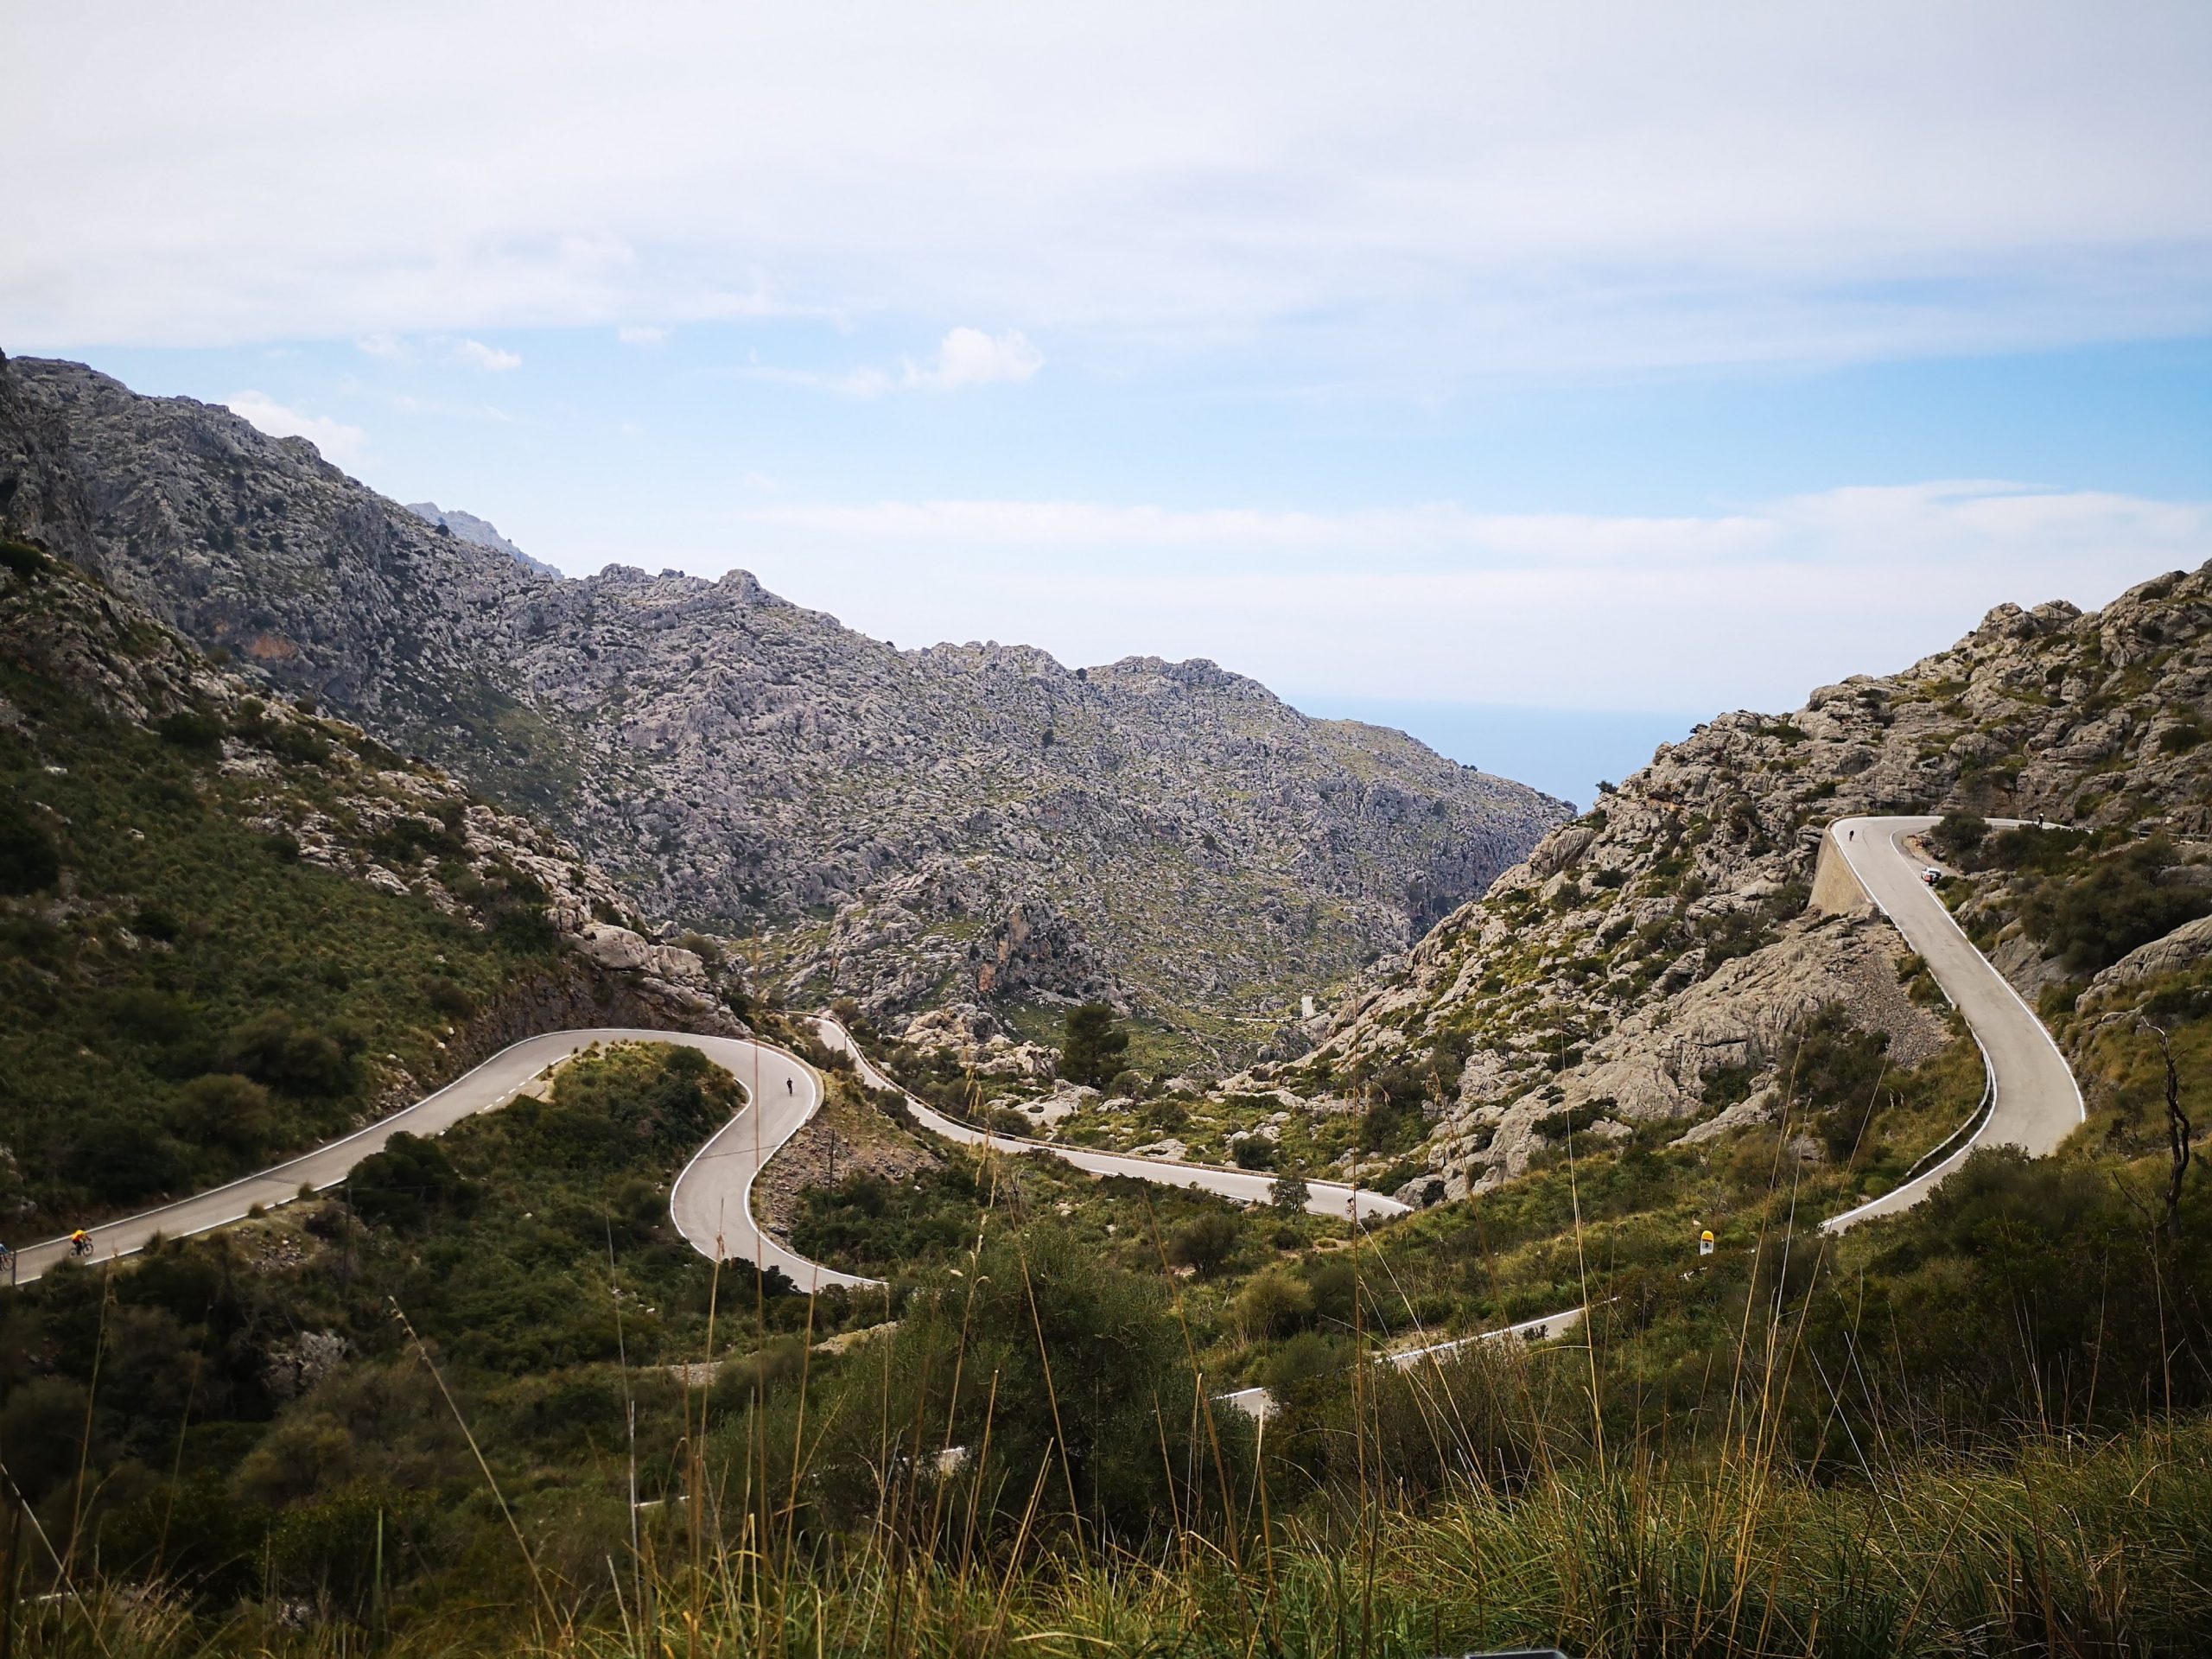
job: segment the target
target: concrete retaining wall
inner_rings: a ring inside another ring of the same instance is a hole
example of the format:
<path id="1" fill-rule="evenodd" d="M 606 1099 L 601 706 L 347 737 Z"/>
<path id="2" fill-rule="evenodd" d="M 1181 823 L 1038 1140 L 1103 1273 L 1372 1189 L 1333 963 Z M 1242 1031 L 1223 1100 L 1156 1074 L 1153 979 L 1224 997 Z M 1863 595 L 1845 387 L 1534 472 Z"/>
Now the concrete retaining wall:
<path id="1" fill-rule="evenodd" d="M 1809 907 L 1815 914 L 1827 915 L 1871 912 L 1874 904 L 1837 845 L 1832 830 L 1821 836 Z"/>

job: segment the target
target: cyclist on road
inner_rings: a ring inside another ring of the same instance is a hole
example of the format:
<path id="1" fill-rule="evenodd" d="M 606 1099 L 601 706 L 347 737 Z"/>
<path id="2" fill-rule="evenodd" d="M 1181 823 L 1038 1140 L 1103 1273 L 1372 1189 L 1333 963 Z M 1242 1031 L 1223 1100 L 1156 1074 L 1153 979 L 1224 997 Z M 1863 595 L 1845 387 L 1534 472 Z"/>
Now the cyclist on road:
<path id="1" fill-rule="evenodd" d="M 92 1252 L 92 1237 L 86 1230 L 79 1228 L 70 1235 L 70 1254 L 73 1256 L 88 1256 Z"/>

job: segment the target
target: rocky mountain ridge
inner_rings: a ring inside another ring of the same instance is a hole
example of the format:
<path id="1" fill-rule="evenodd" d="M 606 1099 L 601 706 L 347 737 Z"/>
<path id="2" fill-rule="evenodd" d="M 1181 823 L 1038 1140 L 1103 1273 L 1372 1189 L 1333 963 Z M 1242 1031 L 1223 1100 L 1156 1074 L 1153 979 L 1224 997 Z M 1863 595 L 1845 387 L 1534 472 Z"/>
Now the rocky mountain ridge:
<path id="1" fill-rule="evenodd" d="M 1694 1140 L 1773 1118 L 1788 1040 L 1824 1008 L 1883 1041 L 1891 1064 L 1910 1067 L 1948 1040 L 1940 998 L 1868 905 L 1828 914 L 1808 907 L 1823 826 L 1844 816 L 1885 812 L 1956 815 L 1969 842 L 1986 818 L 2046 819 L 2063 830 L 2027 832 L 1946 887 L 1963 925 L 2063 1034 L 2076 1004 L 2212 957 L 2212 928 L 2192 918 L 2212 906 L 2212 586 L 2210 567 L 2148 581 L 2094 613 L 2063 602 L 1999 606 L 1960 643 L 1893 676 L 1861 676 L 1817 690 L 1794 715 L 1725 715 L 1673 746 L 1433 930 L 1392 971 L 1375 976 L 1317 1028 L 1313 1052 L 1230 1082 L 1322 1096 L 1380 1077 L 1418 1089 L 1432 1126 L 1426 1152 L 1440 1195 L 1455 1196 L 1516 1175 L 1569 1129 L 1624 1135 L 1637 1125 L 1671 1122 Z M 2068 896 L 2100 891 L 2117 895 L 2093 920 Z"/>
<path id="2" fill-rule="evenodd" d="M 540 575 L 558 578 L 562 573 L 545 562 L 537 559 L 502 535 L 489 521 L 463 511 L 442 509 L 435 502 L 407 503 L 407 510 L 431 524 L 443 529 L 470 543 L 505 553 L 526 568 Z"/>
<path id="3" fill-rule="evenodd" d="M 902 652 L 772 595 L 742 571 L 713 581 L 614 567 L 581 581 L 554 579 L 427 523 L 329 467 L 304 440 L 270 438 L 219 407 L 144 397 L 77 365 L 16 359 L 0 372 L 0 521 L 95 570 L 168 621 L 554 823 L 612 874 L 643 912 L 764 941 L 760 967 L 808 996 L 849 993 L 878 1011 L 955 997 L 1091 997 L 1190 1015 L 1217 1040 L 1246 1047 L 1289 1007 L 1411 939 L 1519 859 L 1568 809 L 1532 791 L 1452 764 L 1397 732 L 1302 716 L 1254 683 L 1207 663 L 1142 658 L 1070 670 L 1037 650 L 977 643 Z"/>

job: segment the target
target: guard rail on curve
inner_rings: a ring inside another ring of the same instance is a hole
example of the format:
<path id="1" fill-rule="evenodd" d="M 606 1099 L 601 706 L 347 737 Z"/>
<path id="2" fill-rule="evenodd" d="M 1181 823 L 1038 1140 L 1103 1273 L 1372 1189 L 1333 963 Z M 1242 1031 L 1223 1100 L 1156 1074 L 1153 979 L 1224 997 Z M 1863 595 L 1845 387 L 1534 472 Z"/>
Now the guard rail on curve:
<path id="1" fill-rule="evenodd" d="M 1938 1162 L 1878 1198 L 1826 1221 L 1823 1230 L 1839 1231 L 1878 1216 L 1895 1214 L 1918 1203 L 1980 1146 L 2013 1145 L 2035 1156 L 2049 1155 L 2087 1116 L 2077 1082 L 2047 1029 L 2013 987 L 1973 944 L 1923 875 L 1930 866 L 1912 858 L 1903 845 L 1905 837 L 1926 833 L 1939 821 L 1931 816 L 1858 817 L 1839 820 L 1827 830 L 1831 851 L 1843 859 L 1860 887 L 1926 964 L 1946 997 L 1963 1017 L 1983 1055 L 1986 1077 L 1985 1100 L 1967 1135 Z M 2023 820 L 1992 820 L 1993 827 L 2017 827 Z"/>

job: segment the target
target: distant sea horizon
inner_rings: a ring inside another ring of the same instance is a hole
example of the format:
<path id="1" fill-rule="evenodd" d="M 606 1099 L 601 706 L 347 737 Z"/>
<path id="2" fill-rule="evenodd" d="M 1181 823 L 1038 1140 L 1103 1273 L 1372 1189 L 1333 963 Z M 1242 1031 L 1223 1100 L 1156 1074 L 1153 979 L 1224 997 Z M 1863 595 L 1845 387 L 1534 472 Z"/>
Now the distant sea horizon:
<path id="1" fill-rule="evenodd" d="M 1599 781 L 1617 782 L 1647 765 L 1658 744 L 1684 739 L 1710 713 L 1584 709 L 1315 696 L 1287 699 L 1303 712 L 1319 718 L 1350 719 L 1403 730 L 1452 760 L 1529 785 L 1587 810 L 1595 800 Z"/>

